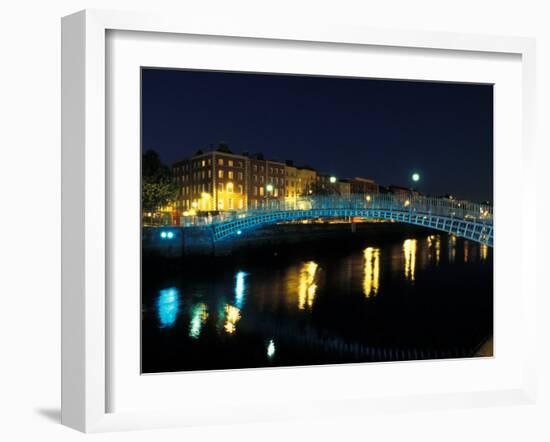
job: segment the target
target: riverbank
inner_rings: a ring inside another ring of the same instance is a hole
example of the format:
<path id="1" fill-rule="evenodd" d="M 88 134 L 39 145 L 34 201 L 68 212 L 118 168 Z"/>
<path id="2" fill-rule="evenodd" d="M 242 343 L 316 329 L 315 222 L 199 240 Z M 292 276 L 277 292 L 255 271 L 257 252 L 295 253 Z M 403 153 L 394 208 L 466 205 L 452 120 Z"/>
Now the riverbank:
<path id="1" fill-rule="evenodd" d="M 260 254 L 283 253 L 296 247 L 330 247 L 335 249 L 342 247 L 350 248 L 355 243 L 362 242 L 366 239 L 375 241 L 390 238 L 400 239 L 408 236 L 426 233 L 430 235 L 431 231 L 424 227 L 406 224 L 389 222 L 365 222 L 357 223 L 343 222 L 341 223 L 295 223 L 270 225 L 257 229 L 246 231 L 245 234 L 215 243 L 209 238 L 197 238 L 198 233 L 192 229 L 172 228 L 144 228 L 142 238 L 142 253 L 144 259 L 155 258 L 174 258 L 207 256 L 228 256 L 244 253 Z M 170 230 L 174 234 L 171 239 L 162 238 L 161 233 L 166 230 Z"/>

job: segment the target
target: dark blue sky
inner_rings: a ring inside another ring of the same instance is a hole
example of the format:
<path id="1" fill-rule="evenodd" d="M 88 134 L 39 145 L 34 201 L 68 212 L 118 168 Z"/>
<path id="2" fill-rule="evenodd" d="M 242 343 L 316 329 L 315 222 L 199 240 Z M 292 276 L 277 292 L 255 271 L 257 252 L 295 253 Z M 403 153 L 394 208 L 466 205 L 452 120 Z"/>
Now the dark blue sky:
<path id="1" fill-rule="evenodd" d="M 411 172 L 418 171 L 421 175 L 420 190 L 434 195 L 449 193 L 475 201 L 492 200 L 493 184 L 493 86 L 486 85 L 339 78 L 176 70 L 142 69 L 142 149 L 156 149 L 167 164 L 224 141 L 235 153 L 250 152 L 263 152 L 267 157 L 281 160 L 292 159 L 299 165 L 309 164 L 318 170 L 343 178 L 357 176 L 369 177 L 384 185 L 394 184 L 408 186 Z"/>

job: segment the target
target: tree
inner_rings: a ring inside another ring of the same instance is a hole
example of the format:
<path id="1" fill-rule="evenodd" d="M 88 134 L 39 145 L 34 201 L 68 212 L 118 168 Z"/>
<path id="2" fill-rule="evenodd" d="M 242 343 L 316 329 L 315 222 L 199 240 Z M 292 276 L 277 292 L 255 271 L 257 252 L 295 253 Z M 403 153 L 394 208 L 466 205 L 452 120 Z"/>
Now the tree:
<path id="1" fill-rule="evenodd" d="M 162 163 L 157 152 L 153 150 L 149 150 L 142 155 L 142 210 L 146 212 L 156 212 L 161 208 L 174 202 L 177 198 L 178 188 L 174 181 L 169 167 Z"/>

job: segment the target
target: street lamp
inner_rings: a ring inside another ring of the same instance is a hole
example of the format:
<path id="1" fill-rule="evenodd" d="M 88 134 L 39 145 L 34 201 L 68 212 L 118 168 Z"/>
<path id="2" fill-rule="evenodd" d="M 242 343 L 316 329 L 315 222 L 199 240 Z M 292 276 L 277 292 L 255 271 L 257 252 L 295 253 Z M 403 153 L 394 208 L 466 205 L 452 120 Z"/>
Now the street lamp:
<path id="1" fill-rule="evenodd" d="M 337 180 L 338 179 L 334 176 L 330 176 L 329 180 L 331 184 L 335 184 Z"/>
<path id="2" fill-rule="evenodd" d="M 411 177 L 413 182 L 418 182 L 420 180 L 420 176 L 419 173 L 415 173 L 417 172 L 413 173 Z"/>
<path id="3" fill-rule="evenodd" d="M 273 191 L 273 185 L 271 184 L 267 184 L 266 187 L 266 191 L 270 193 Z"/>

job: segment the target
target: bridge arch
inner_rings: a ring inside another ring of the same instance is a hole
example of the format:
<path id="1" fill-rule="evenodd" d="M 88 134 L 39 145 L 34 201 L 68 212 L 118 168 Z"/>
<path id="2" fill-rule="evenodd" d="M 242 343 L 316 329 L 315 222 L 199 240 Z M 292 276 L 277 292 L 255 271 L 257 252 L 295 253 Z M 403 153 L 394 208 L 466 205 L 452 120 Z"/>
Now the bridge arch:
<path id="1" fill-rule="evenodd" d="M 387 220 L 421 226 L 448 233 L 492 247 L 493 243 L 493 230 L 492 223 L 485 220 L 462 218 L 431 213 L 428 211 L 362 208 L 312 208 L 307 210 L 277 210 L 261 213 L 251 213 L 213 225 L 213 238 L 215 242 L 231 239 L 238 239 L 241 235 L 245 235 L 247 231 L 264 226 L 284 222 L 320 218 L 362 217 L 360 218 Z"/>

